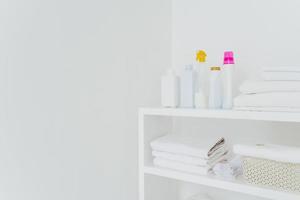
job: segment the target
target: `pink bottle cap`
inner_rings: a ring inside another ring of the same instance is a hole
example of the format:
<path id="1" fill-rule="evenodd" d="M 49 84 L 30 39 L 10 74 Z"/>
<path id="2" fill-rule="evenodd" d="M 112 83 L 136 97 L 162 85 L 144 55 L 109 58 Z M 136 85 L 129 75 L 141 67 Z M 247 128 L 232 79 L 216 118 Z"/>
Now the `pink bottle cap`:
<path id="1" fill-rule="evenodd" d="M 225 51 L 224 54 L 224 59 L 223 64 L 234 64 L 234 58 L 233 51 Z"/>

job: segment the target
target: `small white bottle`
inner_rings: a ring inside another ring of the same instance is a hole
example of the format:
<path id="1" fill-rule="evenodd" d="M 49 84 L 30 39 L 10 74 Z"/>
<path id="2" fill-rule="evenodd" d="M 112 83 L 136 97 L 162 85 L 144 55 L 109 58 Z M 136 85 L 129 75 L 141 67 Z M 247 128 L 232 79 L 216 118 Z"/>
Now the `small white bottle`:
<path id="1" fill-rule="evenodd" d="M 167 107 L 174 108 L 179 106 L 179 79 L 176 75 L 173 69 L 169 69 L 166 75 L 162 76 L 161 81 L 161 103 L 163 107 Z"/>
<path id="2" fill-rule="evenodd" d="M 216 66 L 217 67 L 211 67 L 210 73 L 209 92 L 209 108 L 212 109 L 218 109 L 222 108 L 222 92 L 221 73 L 221 68 Z"/>
<path id="3" fill-rule="evenodd" d="M 232 109 L 233 105 L 233 77 L 234 63 L 234 59 L 233 52 L 231 51 L 225 51 L 224 54 L 223 71 L 222 69 L 223 75 L 223 86 L 224 90 L 223 93 L 223 106 L 222 104 L 223 109 Z"/>
<path id="4" fill-rule="evenodd" d="M 186 108 L 193 108 L 194 106 L 194 101 L 195 83 L 195 75 L 196 75 L 192 65 L 186 65 L 180 77 L 180 103 L 181 107 Z"/>
<path id="5" fill-rule="evenodd" d="M 206 98 L 207 98 L 204 91 L 204 82 L 205 84 L 204 78 L 205 80 L 204 72 L 205 72 L 204 70 L 206 66 L 206 57 L 207 55 L 205 51 L 203 50 L 199 50 L 196 55 L 197 67 L 197 78 L 196 82 L 197 86 L 196 87 L 196 91 L 194 97 L 194 101 L 196 109 L 197 108 L 203 109 L 207 107 L 207 102 Z"/>

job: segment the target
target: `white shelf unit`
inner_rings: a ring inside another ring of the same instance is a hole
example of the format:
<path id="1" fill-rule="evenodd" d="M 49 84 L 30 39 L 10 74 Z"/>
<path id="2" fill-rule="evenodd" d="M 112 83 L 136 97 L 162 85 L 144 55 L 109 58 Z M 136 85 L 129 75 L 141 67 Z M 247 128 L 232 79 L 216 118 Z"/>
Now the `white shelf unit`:
<path id="1" fill-rule="evenodd" d="M 300 200 L 300 194 L 280 191 L 267 188 L 250 185 L 245 183 L 241 180 L 233 181 L 227 181 L 218 179 L 212 176 L 203 176 L 166 169 L 158 168 L 152 165 L 151 149 L 149 144 L 152 140 L 165 134 L 172 130 L 173 122 L 173 118 L 194 118 L 216 120 L 214 119 L 237 120 L 246 120 L 268 122 L 277 123 L 275 122 L 291 123 L 300 122 L 300 113 L 269 112 L 236 111 L 232 110 L 208 110 L 186 109 L 147 108 L 141 108 L 139 111 L 139 200 L 182 200 L 176 197 L 176 193 L 181 182 L 195 184 L 200 187 L 207 187 L 234 192 L 263 199 L 282 200 Z M 146 176 L 153 176 L 148 182 Z M 157 180 L 153 177 L 160 177 Z M 162 179 L 161 178 L 165 179 L 165 183 Z"/>

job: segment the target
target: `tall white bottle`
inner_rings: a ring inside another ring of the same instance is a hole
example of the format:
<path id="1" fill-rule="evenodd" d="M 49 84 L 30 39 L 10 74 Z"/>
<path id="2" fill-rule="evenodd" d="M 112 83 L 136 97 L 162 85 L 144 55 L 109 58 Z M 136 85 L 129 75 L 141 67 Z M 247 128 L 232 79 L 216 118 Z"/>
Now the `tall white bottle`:
<path id="1" fill-rule="evenodd" d="M 193 108 L 194 106 L 194 102 L 195 84 L 195 75 L 196 75 L 192 65 L 187 65 L 181 74 L 180 79 L 180 106 L 186 108 Z"/>
<path id="2" fill-rule="evenodd" d="M 231 51 L 225 51 L 224 54 L 224 59 L 222 72 L 223 74 L 223 106 L 222 104 L 223 109 L 232 109 L 233 105 L 233 77 L 234 63 L 234 59 L 233 52 Z"/>
<path id="3" fill-rule="evenodd" d="M 221 68 L 216 66 L 217 67 L 211 67 L 210 73 L 209 92 L 209 108 L 212 109 L 221 109 L 222 107 L 222 87 L 221 72 Z"/>
<path id="4" fill-rule="evenodd" d="M 179 105 L 179 79 L 176 75 L 174 71 L 175 70 L 169 69 L 166 75 L 162 76 L 161 81 L 161 103 L 163 107 L 168 107 L 172 108 L 180 106 Z"/>
<path id="5" fill-rule="evenodd" d="M 204 91 L 204 83 L 205 83 L 204 79 L 206 78 L 204 74 L 205 72 L 206 62 L 205 64 L 207 54 L 206 53 L 204 50 L 199 50 L 201 51 L 198 51 L 196 56 L 197 66 L 197 73 L 196 82 L 197 86 L 196 87 L 196 91 L 194 97 L 195 108 L 201 108 L 203 109 L 207 107 L 207 98 Z"/>

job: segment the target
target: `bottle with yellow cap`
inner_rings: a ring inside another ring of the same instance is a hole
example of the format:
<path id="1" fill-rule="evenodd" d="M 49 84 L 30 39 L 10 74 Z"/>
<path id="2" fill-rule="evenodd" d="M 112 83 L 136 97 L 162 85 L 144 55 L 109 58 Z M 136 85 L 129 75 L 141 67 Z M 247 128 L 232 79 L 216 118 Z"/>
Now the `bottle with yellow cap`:
<path id="1" fill-rule="evenodd" d="M 198 62 L 197 67 L 197 75 L 196 82 L 197 86 L 196 87 L 196 91 L 194 97 L 195 108 L 206 108 L 207 106 L 207 98 L 204 92 L 204 78 L 205 78 L 204 74 L 206 58 L 207 55 L 205 51 L 203 50 L 199 50 L 196 54 L 196 61 Z"/>
<path id="2" fill-rule="evenodd" d="M 210 68 L 210 73 L 209 92 L 209 108 L 212 109 L 218 109 L 222 108 L 222 85 L 221 72 L 221 68 L 217 66 L 214 66 Z"/>

